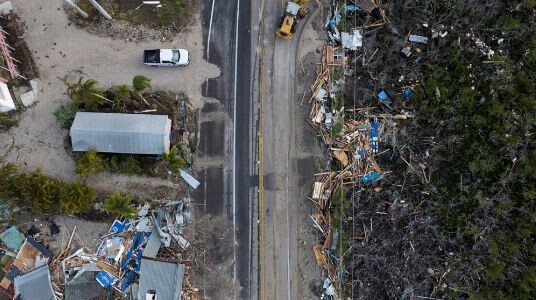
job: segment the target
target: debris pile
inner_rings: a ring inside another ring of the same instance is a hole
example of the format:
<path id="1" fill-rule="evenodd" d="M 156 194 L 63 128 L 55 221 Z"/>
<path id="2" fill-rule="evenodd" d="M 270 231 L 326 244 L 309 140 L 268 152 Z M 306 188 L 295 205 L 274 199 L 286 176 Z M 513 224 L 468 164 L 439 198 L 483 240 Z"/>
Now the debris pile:
<path id="1" fill-rule="evenodd" d="M 394 98 L 385 90 L 378 90 L 375 97 L 371 97 L 377 105 L 366 107 L 346 107 L 345 96 L 346 78 L 356 72 L 349 65 L 357 66 L 356 61 L 361 58 L 365 66 L 376 56 L 377 48 L 365 62 L 365 51 L 363 41 L 365 26 L 351 29 L 347 32 L 339 32 L 338 25 L 343 17 L 360 9 L 359 6 L 346 4 L 342 9 L 337 1 L 333 1 L 326 26 L 330 44 L 325 46 L 321 61 L 318 66 L 316 79 L 311 87 L 311 96 L 309 100 L 311 107 L 308 122 L 319 134 L 329 151 L 330 159 L 326 172 L 316 174 L 311 199 L 318 211 L 310 216 L 314 226 L 322 235 L 322 242 L 312 248 L 318 265 L 325 274 L 321 299 L 332 299 L 343 293 L 342 288 L 345 278 L 344 264 L 345 256 L 349 250 L 340 220 L 344 217 L 343 211 L 347 188 L 366 187 L 371 183 L 380 180 L 390 172 L 381 169 L 377 161 L 378 157 L 389 150 L 382 151 L 382 143 L 396 144 L 396 130 L 397 122 L 412 118 L 412 114 L 404 110 L 394 110 L 390 106 Z M 377 1 L 369 1 L 373 4 L 371 9 L 377 9 L 381 19 L 367 27 L 382 26 L 390 22 Z M 405 86 L 399 94 L 406 101 L 413 92 L 411 86 Z M 427 43 L 429 38 L 411 35 L 408 40 L 418 43 Z M 376 187 L 374 191 L 378 192 L 382 188 Z M 407 51 L 409 57 L 411 47 Z"/>
<path id="2" fill-rule="evenodd" d="M 137 215 L 129 219 L 117 219 L 112 223 L 108 232 L 97 241 L 95 250 L 76 240 L 76 227 L 74 227 L 68 240 L 60 253 L 54 257 L 52 253 L 38 243 L 30 235 L 25 239 L 21 232 L 15 227 L 10 228 L 0 235 L 6 256 L 10 257 L 9 269 L 0 285 L 0 292 L 12 298 L 21 293 L 24 299 L 65 299 L 91 299 L 116 293 L 124 296 L 131 295 L 138 299 L 144 299 L 151 292 L 164 299 L 179 299 L 175 295 L 184 299 L 195 299 L 197 290 L 190 286 L 188 272 L 195 260 L 195 251 L 190 251 L 190 243 L 185 235 L 185 228 L 191 222 L 190 197 L 168 202 L 154 209 L 147 203 L 138 209 Z M 36 293 L 30 289 L 25 289 L 36 280 L 43 281 L 39 286 L 51 287 Z M 167 282 L 155 281 L 155 274 L 166 274 Z M 42 297 L 34 295 L 47 295 Z"/>

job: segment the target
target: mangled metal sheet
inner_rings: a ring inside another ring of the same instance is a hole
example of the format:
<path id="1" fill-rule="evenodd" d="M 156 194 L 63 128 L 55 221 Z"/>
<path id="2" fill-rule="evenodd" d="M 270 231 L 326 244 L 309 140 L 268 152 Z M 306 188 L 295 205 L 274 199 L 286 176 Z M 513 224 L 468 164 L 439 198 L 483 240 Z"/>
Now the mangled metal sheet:
<path id="1" fill-rule="evenodd" d="M 200 184 L 201 183 L 188 173 L 181 169 L 179 173 L 182 178 L 193 188 L 196 189 Z"/>
<path id="2" fill-rule="evenodd" d="M 161 245 L 160 237 L 156 228 L 153 228 L 153 230 L 149 239 L 142 254 L 143 257 L 155 258 L 157 255 L 160 249 Z"/>

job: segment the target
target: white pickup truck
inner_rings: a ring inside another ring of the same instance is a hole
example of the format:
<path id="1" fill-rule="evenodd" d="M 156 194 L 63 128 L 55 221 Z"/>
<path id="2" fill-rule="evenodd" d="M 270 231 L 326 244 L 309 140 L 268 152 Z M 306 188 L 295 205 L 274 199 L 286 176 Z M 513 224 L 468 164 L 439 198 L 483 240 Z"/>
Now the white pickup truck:
<path id="1" fill-rule="evenodd" d="M 190 60 L 188 51 L 184 49 L 156 49 L 152 50 L 144 50 L 144 64 L 150 66 L 156 67 L 165 66 L 185 66 L 189 64 Z"/>

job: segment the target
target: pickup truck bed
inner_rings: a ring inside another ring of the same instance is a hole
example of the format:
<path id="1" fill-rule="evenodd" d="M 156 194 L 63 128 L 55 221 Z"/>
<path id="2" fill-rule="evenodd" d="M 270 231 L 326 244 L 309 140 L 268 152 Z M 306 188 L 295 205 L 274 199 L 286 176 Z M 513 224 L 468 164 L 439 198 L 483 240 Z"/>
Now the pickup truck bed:
<path id="1" fill-rule="evenodd" d="M 158 49 L 154 50 L 145 50 L 144 53 L 144 63 L 160 63 L 160 50 Z"/>

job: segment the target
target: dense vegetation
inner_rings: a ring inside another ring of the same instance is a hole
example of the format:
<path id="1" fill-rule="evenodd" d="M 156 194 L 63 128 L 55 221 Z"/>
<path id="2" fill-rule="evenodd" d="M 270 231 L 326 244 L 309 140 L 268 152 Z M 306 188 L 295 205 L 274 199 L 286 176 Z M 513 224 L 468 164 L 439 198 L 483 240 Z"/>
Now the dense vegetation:
<path id="1" fill-rule="evenodd" d="M 0 165 L 0 200 L 4 201 L 8 201 L 20 207 L 28 207 L 33 213 L 59 213 L 74 214 L 85 211 L 92 208 L 96 197 L 96 193 L 94 189 L 79 181 L 68 183 L 48 177 L 39 171 L 25 172 L 17 169 L 14 165 L 8 164 Z"/>
<path id="2" fill-rule="evenodd" d="M 536 245 L 534 241 L 536 230 L 536 146 L 533 136 L 536 123 L 536 88 L 534 83 L 536 78 L 536 37 L 533 1 L 506 1 L 502 10 L 477 25 L 481 40 L 496 41 L 499 37 L 505 40 L 500 46 L 501 54 L 496 54 L 491 63 L 481 63 L 481 54 L 472 50 L 471 45 L 462 45 L 462 50 L 446 45 L 437 50 L 441 55 L 433 64 L 424 68 L 425 84 L 417 89 L 416 100 L 419 105 L 418 115 L 422 128 L 426 128 L 425 135 L 434 136 L 443 144 L 435 154 L 440 158 L 435 163 L 436 169 L 442 171 L 434 176 L 433 206 L 445 230 L 456 238 L 463 250 L 460 255 L 467 257 L 466 262 L 472 265 L 466 277 L 481 280 L 460 282 L 473 298 L 496 299 L 527 299 L 536 297 Z M 474 249 L 475 241 L 482 235 L 487 245 L 482 249 Z"/>
<path id="3" fill-rule="evenodd" d="M 139 173 L 143 171 L 149 171 L 142 169 L 139 161 L 132 155 L 106 154 L 99 154 L 94 150 L 90 150 L 79 154 L 78 153 L 75 159 L 75 166 L 77 173 L 84 177 L 92 176 L 104 171 L 112 173 L 119 173 L 131 175 Z M 145 160 L 153 163 L 145 164 L 144 167 L 152 167 L 155 161 L 153 160 Z"/>
<path id="4" fill-rule="evenodd" d="M 398 148 L 390 149 L 389 143 L 383 144 L 393 155 L 379 157 L 381 165 L 392 172 L 381 181 L 382 192 L 361 188 L 349 192 L 351 206 L 345 212 L 353 217 L 343 224 L 350 237 L 361 241 L 353 244 L 348 278 L 351 283 L 347 288 L 355 299 L 388 298 L 409 299 L 413 297 L 491 299 L 536 299 L 536 159 L 535 127 L 536 123 L 536 0 L 500 1 L 471 1 L 451 0 L 433 1 L 407 0 L 403 1 L 382 1 L 392 24 L 372 33 L 378 43 L 371 48 L 397 45 L 400 41 L 395 32 L 429 35 L 422 27 L 422 19 L 435 28 L 444 25 L 449 34 L 444 38 L 432 40 L 410 59 L 400 56 L 397 47 L 377 53 L 379 63 L 364 67 L 373 77 L 383 78 L 385 86 L 398 85 L 400 74 L 419 80 L 412 97 L 405 103 L 396 100 L 385 112 L 394 114 L 409 109 L 415 113 L 415 120 L 398 123 Z M 356 18 L 363 22 L 367 17 L 360 15 Z M 419 56 L 420 62 L 410 64 Z M 376 84 L 375 78 L 367 86 Z M 495 52 L 488 56 L 490 48 Z"/>

